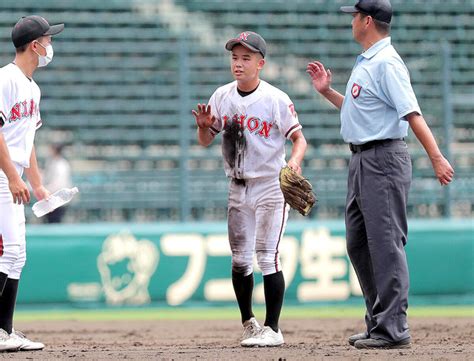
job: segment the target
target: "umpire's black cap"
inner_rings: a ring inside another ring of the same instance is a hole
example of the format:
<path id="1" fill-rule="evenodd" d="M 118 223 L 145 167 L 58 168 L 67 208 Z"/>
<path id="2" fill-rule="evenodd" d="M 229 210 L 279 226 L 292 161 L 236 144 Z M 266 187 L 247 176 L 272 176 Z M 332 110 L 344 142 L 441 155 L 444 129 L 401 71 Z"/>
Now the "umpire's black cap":
<path id="1" fill-rule="evenodd" d="M 29 15 L 31 16 L 22 17 L 16 24 L 13 28 L 11 36 L 15 48 L 18 48 L 29 43 L 30 42 L 39 38 L 42 36 L 55 35 L 61 32 L 64 28 L 64 24 L 50 25 L 47 20 L 40 16 L 36 15 Z"/>
<path id="2" fill-rule="evenodd" d="M 256 53 L 260 53 L 264 58 L 266 54 L 266 43 L 262 36 L 254 32 L 249 31 L 245 31 L 240 34 L 235 38 L 230 39 L 226 44 L 225 48 L 230 51 L 232 50 L 234 46 L 239 44 L 242 45 L 251 51 Z"/>
<path id="3" fill-rule="evenodd" d="M 392 8 L 391 4 L 389 0 L 360 0 L 353 6 L 343 6 L 339 9 L 343 12 L 348 13 L 355 13 L 359 12 L 364 14 L 369 15 L 373 18 L 382 22 L 390 24 L 392 16 Z"/>

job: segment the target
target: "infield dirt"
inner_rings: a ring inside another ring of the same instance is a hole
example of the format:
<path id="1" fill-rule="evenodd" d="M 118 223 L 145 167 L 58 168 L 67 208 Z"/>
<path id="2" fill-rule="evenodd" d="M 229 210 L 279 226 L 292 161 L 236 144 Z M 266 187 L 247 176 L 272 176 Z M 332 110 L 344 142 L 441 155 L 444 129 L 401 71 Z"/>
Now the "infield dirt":
<path id="1" fill-rule="evenodd" d="M 46 347 L 43 351 L 7 353 L 0 353 L 0 359 L 51 360 L 68 360 L 76 358 L 82 360 L 285 360 L 470 360 L 474 359 L 474 318 L 411 318 L 410 324 L 413 343 L 411 349 L 397 350 L 358 350 L 347 343 L 347 337 L 363 330 L 362 320 L 348 319 L 328 319 L 291 320 L 286 319 L 280 322 L 286 343 L 283 347 L 273 348 L 242 348 L 239 344 L 241 327 L 238 321 L 119 321 L 97 322 L 75 321 L 51 321 L 17 322 L 16 328 L 26 333 L 29 338 L 45 343 Z"/>

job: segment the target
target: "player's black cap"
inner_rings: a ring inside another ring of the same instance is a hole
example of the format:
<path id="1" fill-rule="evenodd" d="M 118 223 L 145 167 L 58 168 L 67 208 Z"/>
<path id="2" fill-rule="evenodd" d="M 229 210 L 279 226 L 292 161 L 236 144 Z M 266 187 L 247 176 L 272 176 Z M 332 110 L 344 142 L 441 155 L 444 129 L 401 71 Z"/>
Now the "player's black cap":
<path id="1" fill-rule="evenodd" d="M 64 28 L 64 24 L 50 25 L 47 20 L 40 16 L 36 15 L 32 15 L 30 16 L 22 17 L 16 24 L 13 28 L 11 36 L 15 48 L 17 48 L 27 44 L 30 42 L 39 38 L 42 36 L 51 35 L 55 35 L 61 32 Z"/>
<path id="2" fill-rule="evenodd" d="M 359 12 L 364 14 L 369 15 L 373 18 L 382 22 L 390 24 L 392 16 L 392 8 L 391 4 L 389 0 L 360 0 L 353 6 L 343 6 L 339 9 L 343 12 L 348 13 L 355 13 Z"/>
<path id="3" fill-rule="evenodd" d="M 247 32 L 243 32 L 236 37 L 231 39 L 226 43 L 225 48 L 230 51 L 232 50 L 234 46 L 239 44 L 244 46 L 253 52 L 260 53 L 264 58 L 266 54 L 266 43 L 264 39 L 259 34 L 249 31 L 245 31 Z"/>

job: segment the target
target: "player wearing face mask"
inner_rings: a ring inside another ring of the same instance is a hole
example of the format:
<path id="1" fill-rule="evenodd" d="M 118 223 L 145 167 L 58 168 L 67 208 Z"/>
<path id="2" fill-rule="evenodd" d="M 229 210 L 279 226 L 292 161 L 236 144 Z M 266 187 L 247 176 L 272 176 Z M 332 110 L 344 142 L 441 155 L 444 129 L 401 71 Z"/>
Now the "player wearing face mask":
<path id="1" fill-rule="evenodd" d="M 49 44 L 46 46 L 45 46 L 39 42 L 37 43 L 46 50 L 46 54 L 45 56 L 38 54 L 38 67 L 44 67 L 48 65 L 52 60 L 54 55 L 54 51 L 52 46 L 53 45 Z"/>
<path id="2" fill-rule="evenodd" d="M 53 59 L 53 49 L 51 43 L 51 36 L 63 31 L 64 24 L 50 26 L 44 18 L 34 15 L 21 18 L 12 29 L 12 40 L 17 52 L 14 61 L 0 69 L 0 351 L 33 350 L 40 350 L 44 348 L 44 344 L 27 339 L 23 333 L 13 330 L 13 317 L 20 276 L 26 261 L 25 218 L 23 204 L 30 201 L 30 193 L 21 175 L 25 174 L 36 198 L 40 200 L 49 197 L 49 192 L 43 185 L 38 167 L 34 145 L 35 132 L 42 124 L 39 106 L 41 94 L 40 89 L 33 79 L 33 74 L 38 67 L 46 66 Z"/>

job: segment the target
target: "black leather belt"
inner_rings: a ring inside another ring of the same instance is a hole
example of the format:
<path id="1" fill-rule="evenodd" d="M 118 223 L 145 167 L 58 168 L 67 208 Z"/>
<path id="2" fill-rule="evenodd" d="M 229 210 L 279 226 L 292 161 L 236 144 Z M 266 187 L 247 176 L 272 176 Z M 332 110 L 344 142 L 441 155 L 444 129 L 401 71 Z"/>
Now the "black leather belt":
<path id="1" fill-rule="evenodd" d="M 237 185 L 241 186 L 245 186 L 246 184 L 245 179 L 235 178 L 233 178 L 234 183 Z"/>
<path id="2" fill-rule="evenodd" d="M 390 142 L 404 140 L 404 138 L 399 138 L 397 139 L 392 139 L 374 140 L 363 144 L 357 145 L 350 143 L 349 142 L 349 147 L 352 153 L 359 153 L 366 150 L 370 149 L 378 145 L 390 143 Z"/>

